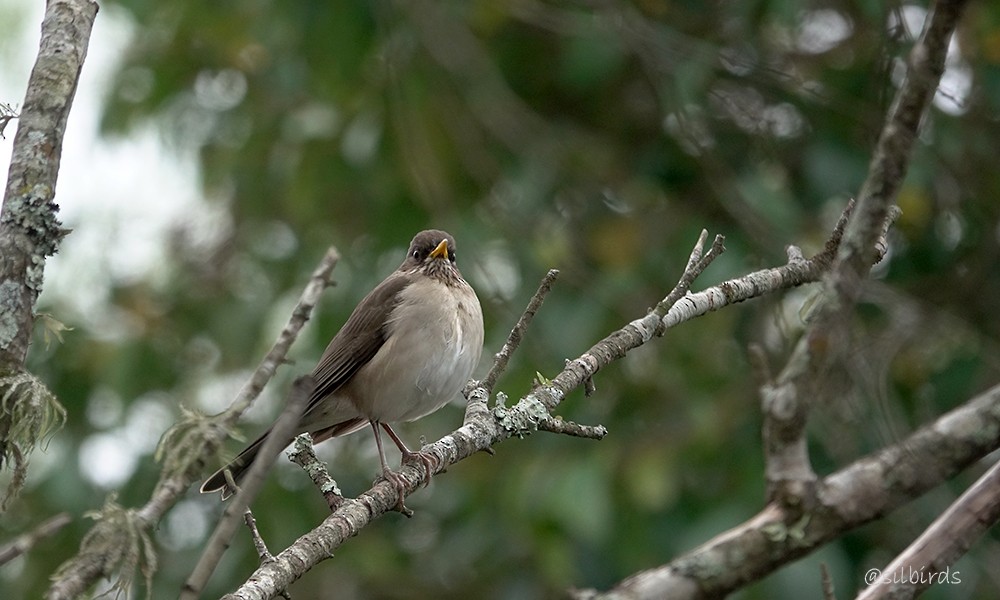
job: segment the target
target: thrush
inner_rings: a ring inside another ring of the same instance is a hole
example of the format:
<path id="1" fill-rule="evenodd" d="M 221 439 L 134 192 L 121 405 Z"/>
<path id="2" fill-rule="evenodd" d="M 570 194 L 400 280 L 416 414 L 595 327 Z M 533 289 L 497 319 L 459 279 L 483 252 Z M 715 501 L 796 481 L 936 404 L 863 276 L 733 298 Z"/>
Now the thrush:
<path id="1" fill-rule="evenodd" d="M 456 264 L 455 241 L 451 235 L 441 230 L 425 230 L 414 236 L 402 265 L 372 290 L 359 304 L 329 344 L 312 373 L 316 385 L 297 425 L 296 434 L 310 432 L 315 443 L 354 432 L 369 425 L 374 432 L 383 475 L 401 489 L 402 482 L 387 465 L 379 427 L 385 430 L 403 455 L 403 463 L 416 458 L 421 460 L 429 478 L 432 467 L 431 457 L 409 450 L 392 428 L 391 423 L 413 421 L 440 409 L 460 392 L 478 363 L 483 345 L 484 330 L 480 303 L 472 287 L 463 278 Z M 224 475 L 227 468 L 237 484 L 258 454 L 270 428 L 228 464 L 202 483 L 201 493 L 223 490 L 223 500 L 232 494 Z"/>

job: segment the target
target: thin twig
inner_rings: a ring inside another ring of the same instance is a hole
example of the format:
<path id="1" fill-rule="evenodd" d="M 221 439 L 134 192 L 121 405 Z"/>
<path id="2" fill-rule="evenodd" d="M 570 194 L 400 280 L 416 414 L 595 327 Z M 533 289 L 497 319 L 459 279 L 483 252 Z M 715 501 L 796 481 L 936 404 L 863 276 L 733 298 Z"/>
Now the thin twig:
<path id="1" fill-rule="evenodd" d="M 600 440 L 607 436 L 608 432 L 605 426 L 601 425 L 594 426 L 581 424 L 555 417 L 542 420 L 538 424 L 538 430 L 547 432 L 566 435 L 583 438 Z"/>
<path id="2" fill-rule="evenodd" d="M 882 229 L 875 244 L 875 251 L 874 264 L 880 263 L 888 253 L 889 247 L 888 234 L 889 230 L 902 214 L 902 210 L 896 205 L 891 205 L 889 209 L 887 217 L 884 222 Z"/>
<path id="3" fill-rule="evenodd" d="M 307 321 L 326 287 L 329 287 L 331 274 L 339 259 L 339 254 L 334 247 L 330 247 L 313 272 L 295 307 L 289 320 L 279 335 L 271 349 L 226 411 L 226 424 L 234 424 L 251 405 L 284 361 L 290 347 Z"/>
<path id="4" fill-rule="evenodd" d="M 708 253 L 703 253 L 704 244 L 707 238 L 707 231 L 703 230 L 688 259 L 686 268 L 672 291 L 643 317 L 608 335 L 578 358 L 567 362 L 564 370 L 548 383 L 534 390 L 523 401 L 539 402 L 545 410 L 551 411 L 560 403 L 567 393 L 586 383 L 600 368 L 624 356 L 629 351 L 647 342 L 655 335 L 662 335 L 668 325 L 668 318 L 681 299 L 685 297 L 692 283 L 724 250 L 724 237 L 717 234 Z"/>
<path id="5" fill-rule="evenodd" d="M 256 520 L 248 506 L 244 512 L 243 517 L 244 523 L 248 529 L 250 535 L 258 554 L 260 564 L 265 564 L 276 561 L 273 555 L 269 550 L 262 536 L 259 531 Z M 283 598 L 290 600 L 290 596 L 286 589 L 279 590 L 277 595 Z"/>
<path id="6" fill-rule="evenodd" d="M 303 468 L 324 497 L 331 511 L 335 511 L 345 500 L 336 482 L 330 475 L 324 463 L 316 456 L 310 434 L 304 433 L 296 437 L 293 444 L 293 450 L 288 453 L 289 459 Z"/>
<path id="7" fill-rule="evenodd" d="M 232 537 L 238 527 L 239 519 L 263 486 L 265 475 L 272 465 L 275 458 L 287 444 L 287 440 L 293 435 L 315 385 L 314 379 L 310 376 L 301 376 L 294 382 L 285 408 L 279 416 L 263 443 L 260 451 L 243 478 L 242 483 L 232 500 L 228 503 L 219 522 L 204 549 L 202 555 L 181 591 L 180 598 L 184 600 L 196 600 L 231 542 Z"/>
<path id="8" fill-rule="evenodd" d="M 842 240 L 846 228 L 856 204 L 856 200 L 852 197 L 848 201 L 824 246 L 824 249 L 812 259 L 821 263 L 827 268 L 832 264 L 836 256 Z"/>
<path id="9" fill-rule="evenodd" d="M 821 581 L 823 597 L 824 600 L 836 600 L 834 585 L 834 583 L 828 568 L 825 562 L 821 562 L 820 567 Z"/>
<path id="10" fill-rule="evenodd" d="M 494 363 L 484 379 L 479 385 L 485 388 L 488 397 L 491 394 L 498 378 L 504 372 L 513 353 L 519 345 L 527 328 L 544 301 L 559 273 L 557 269 L 552 269 L 547 272 L 518 321 L 512 330 L 500 351 L 496 354 Z"/>
<path id="11" fill-rule="evenodd" d="M 31 531 L 19 536 L 14 540 L 0 547 L 0 566 L 29 551 L 39 542 L 54 535 L 72 521 L 71 517 L 66 513 L 61 513 L 48 519 Z"/>
<path id="12" fill-rule="evenodd" d="M 708 252 L 703 254 L 703 248 L 708 234 L 707 230 L 702 230 L 698 240 L 691 252 L 684 271 L 676 285 L 667 296 L 655 306 L 651 313 L 659 318 L 656 328 L 656 335 L 662 336 L 666 329 L 664 318 L 678 301 L 687 294 L 693 281 L 724 251 L 724 236 L 718 235 L 714 238 L 713 243 Z"/>
<path id="13" fill-rule="evenodd" d="M 246 507 L 243 513 L 243 519 L 253 542 L 258 555 L 260 564 L 263 564 L 267 562 L 274 561 L 274 556 L 269 550 L 264 539 L 260 533 L 255 519 L 250 508 Z"/>

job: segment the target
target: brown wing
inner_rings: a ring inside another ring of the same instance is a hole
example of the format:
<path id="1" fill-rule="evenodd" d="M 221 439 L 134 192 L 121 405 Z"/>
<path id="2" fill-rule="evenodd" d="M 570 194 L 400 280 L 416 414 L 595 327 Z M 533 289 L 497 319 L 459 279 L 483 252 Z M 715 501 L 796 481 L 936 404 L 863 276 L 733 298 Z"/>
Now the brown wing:
<path id="1" fill-rule="evenodd" d="M 331 341 L 313 372 L 316 383 L 306 414 L 322 400 L 339 389 L 363 366 L 368 363 L 385 342 L 385 325 L 391 311 L 395 307 L 400 290 L 410 282 L 410 276 L 397 270 L 376 287 L 360 302 L 344 325 Z"/>

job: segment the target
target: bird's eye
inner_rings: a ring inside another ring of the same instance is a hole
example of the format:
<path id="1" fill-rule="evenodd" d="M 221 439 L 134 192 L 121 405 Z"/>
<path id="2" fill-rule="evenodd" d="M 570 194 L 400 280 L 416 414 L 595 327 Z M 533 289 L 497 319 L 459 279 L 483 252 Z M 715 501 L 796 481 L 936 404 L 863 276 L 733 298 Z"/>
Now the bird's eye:
<path id="1" fill-rule="evenodd" d="M 420 254 L 419 250 L 414 250 L 411 254 L 413 258 L 418 259 L 419 259 L 419 254 Z"/>
<path id="2" fill-rule="evenodd" d="M 450 261 L 453 263 L 456 263 L 456 254 L 452 249 L 449 254 Z"/>

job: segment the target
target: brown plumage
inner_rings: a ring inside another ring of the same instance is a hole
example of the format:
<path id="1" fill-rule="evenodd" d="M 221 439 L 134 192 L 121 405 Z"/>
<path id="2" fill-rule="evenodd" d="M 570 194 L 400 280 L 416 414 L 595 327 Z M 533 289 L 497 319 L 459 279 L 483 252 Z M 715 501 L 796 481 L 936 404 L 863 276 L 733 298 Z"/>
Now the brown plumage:
<path id="1" fill-rule="evenodd" d="M 368 424 L 374 428 L 384 475 L 389 476 L 378 428 L 383 426 L 405 455 L 413 454 L 404 446 L 388 424 L 414 420 L 438 410 L 460 391 L 478 363 L 483 343 L 482 313 L 476 293 L 462 277 L 455 263 L 455 242 L 451 235 L 441 230 L 427 230 L 416 234 L 401 265 L 360 302 L 339 332 L 333 337 L 312 374 L 317 383 L 295 433 L 311 432 L 315 443 L 354 432 Z M 228 497 L 224 474 L 228 467 L 237 483 L 257 455 L 267 431 L 226 466 L 211 476 L 201 487 L 202 493 L 223 490 L 223 498 Z"/>

